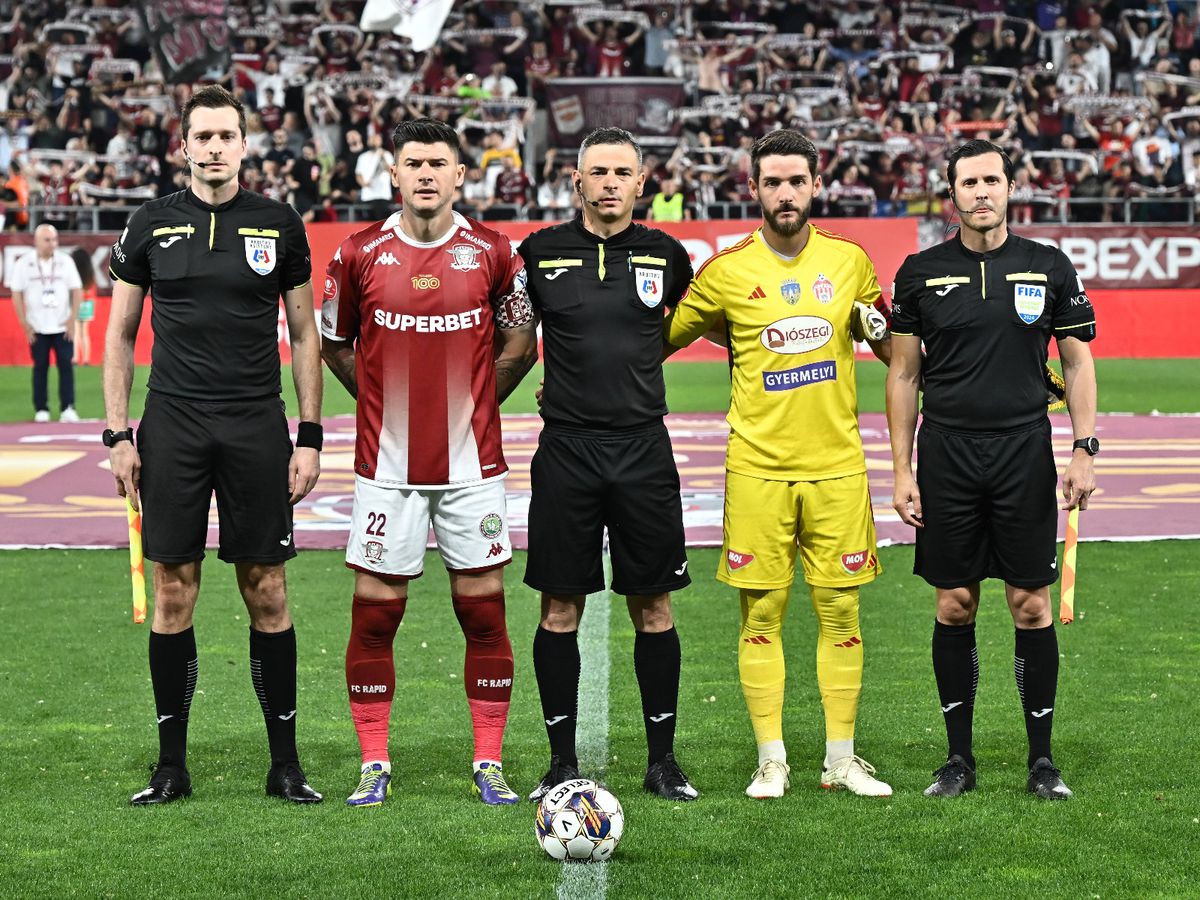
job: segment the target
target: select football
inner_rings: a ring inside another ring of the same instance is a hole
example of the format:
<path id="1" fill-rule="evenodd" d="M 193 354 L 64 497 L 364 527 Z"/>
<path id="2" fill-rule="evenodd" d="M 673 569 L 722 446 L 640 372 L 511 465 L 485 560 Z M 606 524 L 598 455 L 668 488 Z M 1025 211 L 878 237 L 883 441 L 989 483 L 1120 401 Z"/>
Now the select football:
<path id="1" fill-rule="evenodd" d="M 603 861 L 611 857 L 621 838 L 624 827 L 624 814 L 620 803 L 610 791 L 590 780 L 576 779 L 558 785 L 545 795 L 538 805 L 535 822 L 535 834 L 540 845 L 555 860 Z"/>

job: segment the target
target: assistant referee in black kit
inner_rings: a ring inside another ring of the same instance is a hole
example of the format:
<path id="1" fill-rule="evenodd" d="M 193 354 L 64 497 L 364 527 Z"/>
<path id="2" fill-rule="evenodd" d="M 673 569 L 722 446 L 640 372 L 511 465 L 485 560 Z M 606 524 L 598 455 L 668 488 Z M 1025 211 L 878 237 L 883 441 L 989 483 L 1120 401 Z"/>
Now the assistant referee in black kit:
<path id="1" fill-rule="evenodd" d="M 962 221 L 960 233 L 942 244 L 907 258 L 896 277 L 892 321 L 892 358 L 887 381 L 887 405 L 895 478 L 894 506 L 904 522 L 916 528 L 915 571 L 935 587 L 937 604 L 932 650 L 934 669 L 948 736 L 949 756 L 926 795 L 954 797 L 976 786 L 971 730 L 979 668 L 974 625 L 983 578 L 1002 578 L 1015 627 L 1015 672 L 1029 742 L 1027 790 L 1045 799 L 1066 799 L 1071 795 L 1052 759 L 1051 740 L 1059 657 L 1048 589 L 1056 580 L 1056 471 L 1043 375 L 1050 337 L 1057 339 L 1075 444 L 1061 482 L 1065 508 L 1085 508 L 1094 487 L 1096 380 L 1089 344 L 1096 334 L 1095 316 L 1081 280 L 1062 251 L 1009 233 L 1005 219 L 1013 184 L 1013 165 L 1000 146 L 975 139 L 956 149 L 948 159 L 949 192 Z M 923 418 L 918 440 L 918 471 L 915 481 L 911 465 L 923 342 L 925 347 Z"/>
<path id="2" fill-rule="evenodd" d="M 154 613 L 148 649 L 161 750 L 148 787 L 131 798 L 134 805 L 165 803 L 192 793 L 186 762 L 187 725 L 199 668 L 192 620 L 200 583 L 211 496 L 216 493 L 220 527 L 219 558 L 235 565 L 238 584 L 249 614 L 250 672 L 266 723 L 272 761 L 266 793 L 303 804 L 322 800 L 306 782 L 296 751 L 296 638 L 287 604 L 284 563 L 295 555 L 291 506 L 311 490 L 319 476 L 321 373 L 307 236 L 294 209 L 239 188 L 238 173 L 246 148 L 243 105 L 221 86 L 197 90 L 182 110 L 183 149 L 191 170 L 191 188 L 142 205 L 112 248 L 113 298 L 105 345 L 104 388 L 108 429 L 103 434 L 119 494 L 142 504 L 144 557 L 153 561 Z M 146 294 L 152 295 L 153 350 L 146 405 L 136 437 L 127 424 L 134 346 Z M 301 422 L 294 452 L 282 404 L 277 329 L 280 296 L 284 296 Z"/>
<path id="3" fill-rule="evenodd" d="M 641 148 L 626 130 L 604 127 L 589 134 L 581 146 L 574 181 L 583 209 L 579 219 L 531 234 L 519 247 L 528 273 L 528 292 L 542 323 L 545 358 L 545 383 L 541 410 L 545 423 L 531 467 L 532 496 L 529 514 L 529 551 L 525 583 L 542 592 L 541 621 L 534 640 L 534 665 L 552 753 L 549 771 L 529 798 L 536 801 L 557 783 L 579 776 L 575 739 L 580 666 L 577 631 L 587 594 L 603 589 L 602 542 L 606 527 L 612 556 L 612 592 L 625 595 L 635 630 L 634 658 L 648 742 L 646 790 L 673 800 L 691 800 L 698 795 L 676 762 L 673 751 L 680 669 L 680 645 L 671 610 L 670 592 L 689 585 L 678 474 L 663 417 L 667 411 L 661 361 L 663 317 L 686 291 L 692 275 L 688 254 L 679 242 L 660 231 L 632 223 L 633 206 L 644 185 Z"/>

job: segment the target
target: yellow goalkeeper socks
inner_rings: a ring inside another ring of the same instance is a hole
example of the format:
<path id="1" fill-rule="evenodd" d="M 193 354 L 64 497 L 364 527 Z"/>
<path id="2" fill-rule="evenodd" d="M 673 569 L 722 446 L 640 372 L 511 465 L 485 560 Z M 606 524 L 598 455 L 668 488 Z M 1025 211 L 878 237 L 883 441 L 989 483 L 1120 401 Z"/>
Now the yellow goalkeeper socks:
<path id="1" fill-rule="evenodd" d="M 760 748 L 766 744 L 782 748 L 782 715 L 785 680 L 785 666 L 781 632 L 789 596 L 788 587 L 769 591 L 740 590 L 742 628 L 739 637 L 739 673 L 756 740 Z"/>
<path id="2" fill-rule="evenodd" d="M 863 649 L 859 628 L 859 591 L 857 587 L 838 589 L 812 586 L 810 591 L 819 626 L 816 660 L 817 678 L 825 714 L 827 742 L 853 741 L 858 701 L 861 693 L 863 665 Z"/>

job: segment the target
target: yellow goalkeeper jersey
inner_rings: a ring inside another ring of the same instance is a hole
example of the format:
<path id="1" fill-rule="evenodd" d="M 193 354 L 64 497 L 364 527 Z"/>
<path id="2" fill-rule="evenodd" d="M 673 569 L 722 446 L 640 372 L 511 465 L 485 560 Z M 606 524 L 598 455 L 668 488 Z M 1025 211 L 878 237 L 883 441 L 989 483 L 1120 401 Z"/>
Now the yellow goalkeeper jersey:
<path id="1" fill-rule="evenodd" d="M 725 465 L 729 471 L 770 480 L 811 481 L 855 475 L 867 470 L 858 427 L 854 351 L 850 328 L 853 301 L 872 304 L 881 296 L 876 274 L 866 252 L 856 243 L 813 226 L 803 251 L 790 260 L 767 246 L 760 229 L 708 260 L 695 276 L 687 293 L 665 322 L 666 341 L 675 346 L 684 347 L 714 328 L 726 327 L 733 366 L 731 406 L 727 419 L 731 428 Z"/>

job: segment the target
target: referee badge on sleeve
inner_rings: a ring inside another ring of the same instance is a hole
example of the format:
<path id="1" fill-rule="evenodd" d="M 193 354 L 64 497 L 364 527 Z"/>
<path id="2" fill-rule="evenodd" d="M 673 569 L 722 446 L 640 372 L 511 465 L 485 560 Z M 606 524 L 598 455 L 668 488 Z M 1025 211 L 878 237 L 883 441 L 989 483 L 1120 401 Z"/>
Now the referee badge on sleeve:
<path id="1" fill-rule="evenodd" d="M 274 269 L 276 264 L 276 242 L 274 238 L 245 236 L 245 252 L 246 260 L 251 269 L 261 276 L 269 275 Z"/>
<path id="2" fill-rule="evenodd" d="M 662 303 L 663 289 L 663 271 L 659 270 L 637 267 L 635 271 L 636 288 L 639 299 L 648 308 L 653 309 Z"/>

